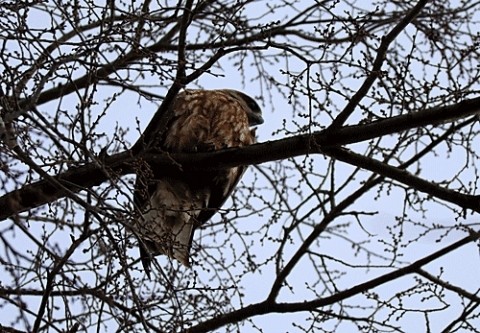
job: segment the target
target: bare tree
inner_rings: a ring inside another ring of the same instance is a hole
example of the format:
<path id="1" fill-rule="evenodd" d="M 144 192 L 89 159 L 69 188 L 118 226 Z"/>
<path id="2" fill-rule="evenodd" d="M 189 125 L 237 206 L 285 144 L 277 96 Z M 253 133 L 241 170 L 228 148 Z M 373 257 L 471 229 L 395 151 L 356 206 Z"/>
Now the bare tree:
<path id="1" fill-rule="evenodd" d="M 479 23 L 480 1 L 299 1 L 222 0 L 150 1 L 29 1 L 3 1 L 0 8 L 1 112 L 0 179 L 3 190 L 0 198 L 1 328 L 8 332 L 155 331 L 162 332 L 257 331 L 270 332 L 395 331 L 478 331 L 479 321 L 478 259 L 479 169 Z M 162 257 L 156 258 L 151 281 L 147 279 L 140 264 L 137 244 L 127 228 L 135 213 L 132 197 L 135 171 L 146 160 L 167 171 L 251 165 L 246 176 L 221 211 L 195 234 L 192 269 Z M 259 145 L 207 153 L 164 155 L 145 149 L 145 143 L 165 130 L 171 102 L 181 88 L 241 88 L 262 103 L 266 124 L 259 129 Z"/>

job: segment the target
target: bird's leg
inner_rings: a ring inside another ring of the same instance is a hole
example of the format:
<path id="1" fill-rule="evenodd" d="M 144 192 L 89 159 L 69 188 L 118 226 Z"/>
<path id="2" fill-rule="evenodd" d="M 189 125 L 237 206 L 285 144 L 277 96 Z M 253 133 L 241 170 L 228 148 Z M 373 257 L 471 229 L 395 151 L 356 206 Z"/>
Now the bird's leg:
<path id="1" fill-rule="evenodd" d="M 194 150 L 196 152 L 210 152 L 216 150 L 215 144 L 211 142 L 204 142 L 200 143 L 196 144 Z"/>

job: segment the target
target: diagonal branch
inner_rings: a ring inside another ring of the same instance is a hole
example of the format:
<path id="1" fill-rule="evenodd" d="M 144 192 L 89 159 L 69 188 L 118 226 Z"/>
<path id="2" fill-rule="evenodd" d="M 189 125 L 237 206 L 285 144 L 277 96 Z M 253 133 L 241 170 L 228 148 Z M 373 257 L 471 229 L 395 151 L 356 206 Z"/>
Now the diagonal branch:
<path id="1" fill-rule="evenodd" d="M 383 175 L 378 176 L 372 175 L 362 186 L 340 202 L 335 204 L 331 211 L 327 214 L 321 222 L 317 224 L 308 236 L 302 243 L 294 254 L 285 264 L 283 268 L 279 271 L 270 291 L 267 301 L 273 303 L 277 297 L 287 278 L 300 260 L 305 255 L 312 244 L 336 217 L 365 193 L 369 191 L 374 187 L 381 183 L 384 179 Z M 436 146 L 448 138 L 451 134 L 467 125 L 471 123 L 470 119 L 459 124 L 452 126 L 442 135 L 425 147 L 397 168 L 405 169 L 423 157 Z M 390 158 L 388 156 L 386 160 Z"/>
<path id="2" fill-rule="evenodd" d="M 186 58 L 187 36 L 187 30 L 192 21 L 194 15 L 193 4 L 193 0 L 188 0 L 183 10 L 183 14 L 180 18 L 179 29 L 179 42 L 177 52 L 177 70 L 175 80 L 166 95 L 162 103 L 147 126 L 144 132 L 137 142 L 133 146 L 132 151 L 135 155 L 146 149 L 144 148 L 155 146 L 155 139 L 161 137 L 165 131 L 172 114 L 171 106 L 175 97 L 184 86 L 190 82 L 186 74 L 186 68 L 187 62 Z M 204 4 L 202 4 L 201 9 Z"/>
<path id="3" fill-rule="evenodd" d="M 267 142 L 241 148 L 235 148 L 206 153 L 186 154 L 175 154 L 171 155 L 143 152 L 143 142 L 149 142 L 157 135 L 154 130 L 156 122 L 156 114 L 144 134 L 133 147 L 130 151 L 125 151 L 79 167 L 73 168 L 61 174 L 52 177 L 59 181 L 63 186 L 73 192 L 77 192 L 100 184 L 110 179 L 112 174 L 116 177 L 132 173 L 136 170 L 132 166 L 136 160 L 141 158 L 155 164 L 167 172 L 178 172 L 179 163 L 184 170 L 197 168 L 210 169 L 218 169 L 246 165 L 256 164 L 309 154 L 322 153 L 322 149 L 355 143 L 431 124 L 438 124 L 468 117 L 477 114 L 480 109 L 480 97 L 448 106 L 436 107 L 422 111 L 381 120 L 366 124 L 343 127 L 335 131 L 325 131 L 295 136 L 279 140 Z M 28 210 L 56 200 L 66 195 L 64 188 L 60 188 L 45 180 L 41 180 L 0 197 L 0 221 L 14 214 Z M 474 196 L 458 197 L 454 202 L 462 202 L 477 212 L 479 206 L 473 204 Z M 364 161 L 366 169 L 375 167 L 380 174 L 385 165 L 371 166 Z M 396 168 L 390 167 L 394 169 L 391 176 L 399 178 L 402 173 Z M 165 100 L 160 107 L 159 114 L 168 108 L 168 104 Z M 441 198 L 446 198 L 451 196 L 444 193 Z"/>
<path id="4" fill-rule="evenodd" d="M 420 0 L 407 14 L 387 35 L 383 37 L 371 70 L 369 74 L 360 88 L 352 97 L 344 109 L 336 118 L 332 123 L 330 127 L 331 130 L 340 128 L 354 111 L 357 106 L 372 86 L 375 81 L 381 74 L 381 68 L 385 59 L 389 46 L 406 26 L 413 21 L 423 8 L 428 2 L 428 0 Z"/>
<path id="5" fill-rule="evenodd" d="M 418 269 L 416 273 L 420 275 L 434 283 L 442 287 L 455 293 L 464 298 L 468 299 L 472 302 L 480 304 L 480 297 L 476 294 L 471 293 L 468 291 L 458 286 L 452 284 L 433 275 L 426 271 L 422 269 Z"/>
<path id="6" fill-rule="evenodd" d="M 434 183 L 416 176 L 405 170 L 353 152 L 346 149 L 338 148 L 329 148 L 323 152 L 331 157 L 349 164 L 354 165 L 379 174 L 387 178 L 395 180 L 412 188 L 432 196 L 457 205 L 465 209 L 467 208 L 480 213 L 480 197 L 475 195 L 467 195 L 438 185 Z"/>

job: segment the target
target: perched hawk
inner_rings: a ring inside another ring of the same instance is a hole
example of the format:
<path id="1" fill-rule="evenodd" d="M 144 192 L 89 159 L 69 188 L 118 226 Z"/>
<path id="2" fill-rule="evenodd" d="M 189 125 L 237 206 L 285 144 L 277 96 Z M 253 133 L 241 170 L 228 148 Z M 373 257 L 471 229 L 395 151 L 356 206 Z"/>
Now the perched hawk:
<path id="1" fill-rule="evenodd" d="M 151 165 L 148 172 L 138 172 L 134 200 L 142 215 L 135 221 L 133 230 L 139 239 L 142 263 L 148 276 L 150 276 L 150 265 L 153 256 L 164 254 L 189 267 L 189 253 L 195 228 L 207 222 L 224 203 L 235 187 L 245 170 L 243 166 L 223 170 L 196 172 L 192 174 L 183 173 L 179 175 L 169 176 Z M 164 136 L 159 139 L 158 148 L 163 151 L 172 152 L 197 152 L 244 146 L 255 143 L 255 130 L 249 127 L 263 123 L 261 111 L 257 103 L 250 97 L 240 91 L 226 90 L 186 90 L 178 94 L 173 103 L 173 114 Z"/>

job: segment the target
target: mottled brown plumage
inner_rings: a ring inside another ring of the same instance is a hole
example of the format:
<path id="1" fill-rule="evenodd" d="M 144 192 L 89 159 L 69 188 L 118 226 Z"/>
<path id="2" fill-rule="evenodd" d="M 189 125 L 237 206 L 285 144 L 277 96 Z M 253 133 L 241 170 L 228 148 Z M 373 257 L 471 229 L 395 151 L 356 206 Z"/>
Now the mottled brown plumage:
<path id="1" fill-rule="evenodd" d="M 150 263 L 153 256 L 164 254 L 179 261 L 189 267 L 189 253 L 195 228 L 209 220 L 222 205 L 231 193 L 245 170 L 245 167 L 237 167 L 223 170 L 198 172 L 173 176 L 162 174 L 162 170 L 157 170 L 151 165 L 151 172 L 138 172 L 135 196 L 135 202 L 140 209 L 142 216 L 136 220 L 133 228 L 139 239 L 143 265 L 148 275 L 150 271 Z M 238 91 L 226 90 L 185 90 L 176 97 L 173 103 L 173 115 L 165 134 L 159 141 L 159 148 L 164 151 L 173 152 L 185 152 L 208 151 L 249 145 L 255 143 L 255 131 L 249 127 L 262 124 L 261 110 L 252 98 Z"/>

